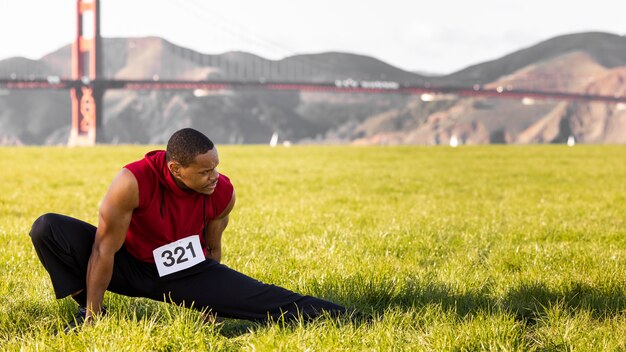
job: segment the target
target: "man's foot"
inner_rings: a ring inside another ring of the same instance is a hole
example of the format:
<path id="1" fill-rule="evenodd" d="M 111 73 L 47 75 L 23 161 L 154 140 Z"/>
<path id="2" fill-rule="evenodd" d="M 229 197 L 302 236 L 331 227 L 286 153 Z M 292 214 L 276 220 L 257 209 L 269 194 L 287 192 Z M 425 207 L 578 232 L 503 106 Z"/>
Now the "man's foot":
<path id="1" fill-rule="evenodd" d="M 360 325 L 371 326 L 375 320 L 373 315 L 356 310 L 352 312 L 351 312 L 349 316 L 350 321 L 356 325 Z"/>
<path id="2" fill-rule="evenodd" d="M 79 307 L 78 311 L 73 318 L 73 320 L 69 322 L 64 331 L 67 334 L 71 332 L 82 325 L 84 323 L 86 315 L 86 308 L 84 307 Z"/>
<path id="3" fill-rule="evenodd" d="M 203 312 L 202 314 L 204 322 L 208 324 L 211 324 L 216 325 L 224 322 L 226 320 L 225 319 L 218 316 L 214 313 L 210 312 Z"/>
<path id="4" fill-rule="evenodd" d="M 65 329 L 64 330 L 65 334 L 70 333 L 84 324 L 86 317 L 86 307 L 79 307 L 78 311 L 73 318 L 73 320 L 69 322 Z M 106 309 L 102 306 L 100 315 L 102 316 L 106 314 Z"/>

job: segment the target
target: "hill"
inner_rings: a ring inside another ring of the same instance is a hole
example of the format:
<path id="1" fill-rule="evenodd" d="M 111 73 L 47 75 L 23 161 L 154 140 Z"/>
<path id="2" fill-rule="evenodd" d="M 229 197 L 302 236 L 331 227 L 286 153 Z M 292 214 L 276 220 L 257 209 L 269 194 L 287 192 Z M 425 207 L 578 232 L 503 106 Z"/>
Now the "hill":
<path id="1" fill-rule="evenodd" d="M 361 144 L 445 144 L 454 136 L 463 143 L 472 144 L 503 143 L 562 143 L 572 135 L 578 142 L 591 143 L 626 143 L 626 128 L 622 121 L 625 105 L 616 104 L 521 100 L 443 97 L 443 101 L 423 102 L 416 98 L 410 100 L 403 106 L 369 118 L 348 128 L 352 132 L 342 138 Z M 624 95 L 622 69 L 626 64 L 626 38 L 606 33 L 582 33 L 557 37 L 488 62 L 472 66 L 444 77 L 433 79 L 434 84 L 461 86 L 480 84 L 484 87 L 494 89 L 498 87 L 508 88 L 613 95 Z M 346 130 L 346 125 L 336 129 L 342 132 Z M 331 137 L 338 134 L 331 132 Z"/>
<path id="2" fill-rule="evenodd" d="M 412 144 L 442 144 L 455 136 L 465 143 L 539 143 L 558 142 L 572 134 L 580 141 L 592 143 L 626 143 L 626 129 L 621 121 L 623 109 L 621 105 L 570 103 L 554 101 L 524 101 L 475 98 L 439 97 L 434 101 L 423 101 L 417 96 L 312 93 L 253 91 L 217 92 L 158 91 L 153 92 L 109 90 L 105 96 L 103 126 L 99 139 L 106 143 L 163 143 L 170 133 L 183 126 L 192 126 L 204 130 L 219 143 L 266 143 L 274 132 L 278 132 L 281 140 L 304 143 Z M 122 79 L 178 79 L 201 80 L 209 79 L 280 80 L 321 82 L 338 79 L 385 80 L 403 83 L 466 86 L 478 83 L 488 88 L 503 87 L 572 92 L 602 92 L 610 94 L 621 91 L 622 67 L 626 66 L 626 38 L 607 33 L 579 33 L 556 37 L 488 62 L 478 64 L 445 76 L 430 76 L 404 71 L 372 57 L 336 52 L 292 56 L 281 60 L 268 60 L 250 53 L 236 52 L 210 55 L 179 47 L 161 38 L 104 38 L 104 77 Z M 69 131 L 69 99 L 66 92 L 30 92 L 4 91 L 0 96 L 0 142 L 16 144 L 65 144 Z M 35 60 L 13 58 L 0 61 L 0 77 L 30 73 L 66 77 L 70 74 L 70 45 Z"/>

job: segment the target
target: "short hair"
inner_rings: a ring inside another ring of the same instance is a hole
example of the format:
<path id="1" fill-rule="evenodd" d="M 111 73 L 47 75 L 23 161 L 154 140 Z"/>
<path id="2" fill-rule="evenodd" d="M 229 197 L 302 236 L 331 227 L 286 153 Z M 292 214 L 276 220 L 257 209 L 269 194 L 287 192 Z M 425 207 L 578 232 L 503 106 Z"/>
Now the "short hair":
<path id="1" fill-rule="evenodd" d="M 214 148 L 214 143 L 204 134 L 192 128 L 185 128 L 177 131 L 169 138 L 166 150 L 166 161 L 176 161 L 184 167 L 188 166 L 194 161 L 196 156 L 205 153 Z"/>

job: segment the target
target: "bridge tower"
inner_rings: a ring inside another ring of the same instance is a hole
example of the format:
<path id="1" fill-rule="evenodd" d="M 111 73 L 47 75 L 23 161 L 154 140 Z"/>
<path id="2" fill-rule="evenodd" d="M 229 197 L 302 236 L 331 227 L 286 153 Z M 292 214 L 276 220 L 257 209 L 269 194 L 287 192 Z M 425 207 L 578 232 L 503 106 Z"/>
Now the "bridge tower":
<path id="1" fill-rule="evenodd" d="M 75 40 L 72 47 L 72 79 L 83 82 L 70 90 L 72 105 L 72 123 L 68 146 L 95 145 L 97 138 L 96 132 L 97 127 L 101 127 L 102 103 L 104 92 L 104 88 L 99 81 L 102 75 L 101 44 L 99 10 L 99 0 L 77 0 L 77 16 L 76 20 L 77 30 Z"/>

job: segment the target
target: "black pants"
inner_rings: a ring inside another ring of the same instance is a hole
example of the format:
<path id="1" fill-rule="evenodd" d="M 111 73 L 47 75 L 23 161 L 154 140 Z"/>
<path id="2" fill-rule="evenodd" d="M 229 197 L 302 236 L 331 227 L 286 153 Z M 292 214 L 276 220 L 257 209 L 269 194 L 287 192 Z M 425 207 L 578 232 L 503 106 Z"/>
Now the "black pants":
<path id="1" fill-rule="evenodd" d="M 135 297 L 142 297 L 169 302 L 200 310 L 209 309 L 220 317 L 244 319 L 259 321 L 283 317 L 290 319 L 300 315 L 306 319 L 318 316 L 324 311 L 334 315 L 344 313 L 347 309 L 334 303 L 313 297 L 300 295 L 280 287 L 266 284 L 251 278 L 210 259 L 188 269 L 159 278 L 155 264 L 138 261 L 122 247 L 115 255 L 113 274 L 108 290 L 123 295 Z M 96 227 L 82 221 L 59 214 L 46 214 L 35 220 L 30 233 L 37 255 L 50 275 L 57 299 L 62 298 L 85 288 L 87 267 L 95 237 Z"/>

